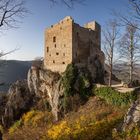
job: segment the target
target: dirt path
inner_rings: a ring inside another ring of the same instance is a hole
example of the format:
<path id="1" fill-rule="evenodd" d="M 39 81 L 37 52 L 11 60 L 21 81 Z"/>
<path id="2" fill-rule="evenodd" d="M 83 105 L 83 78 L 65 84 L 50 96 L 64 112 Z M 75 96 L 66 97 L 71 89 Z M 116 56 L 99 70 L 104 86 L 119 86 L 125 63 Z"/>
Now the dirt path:
<path id="1" fill-rule="evenodd" d="M 128 88 L 123 86 L 123 84 L 118 84 L 110 86 L 112 87 L 116 90 L 122 93 L 131 92 L 135 90 L 135 88 Z"/>

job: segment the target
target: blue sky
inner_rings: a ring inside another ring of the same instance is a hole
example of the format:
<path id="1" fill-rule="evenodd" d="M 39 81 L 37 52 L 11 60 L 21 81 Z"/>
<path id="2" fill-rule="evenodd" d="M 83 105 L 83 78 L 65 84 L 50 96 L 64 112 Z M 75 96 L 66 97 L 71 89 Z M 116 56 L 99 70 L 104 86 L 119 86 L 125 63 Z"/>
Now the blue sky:
<path id="1" fill-rule="evenodd" d="M 75 22 L 80 24 L 81 25 L 82 25 L 90 21 L 95 20 L 103 27 L 106 21 L 111 18 L 111 13 L 110 15 L 112 9 L 114 10 L 121 11 L 123 14 L 125 11 L 125 7 L 127 4 L 127 0 L 86 0 L 84 5 L 79 5 L 78 4 L 72 9 L 70 9 L 63 5 L 59 3 L 58 5 L 53 5 L 47 0 L 27 0 L 26 5 L 26 7 L 30 10 L 31 14 L 26 15 L 26 17 L 22 20 L 22 24 L 20 24 L 20 28 L 16 29 L 11 29 L 7 31 L 3 31 L 3 32 L 0 36 L 0 49 L 4 51 L 9 51 L 15 48 L 20 48 L 19 50 L 11 54 L 6 56 L 6 59 L 27 60 L 31 60 L 39 56 L 43 56 L 44 46 L 44 32 L 45 28 L 57 22 L 62 19 L 66 16 L 71 16 L 74 18 Z"/>

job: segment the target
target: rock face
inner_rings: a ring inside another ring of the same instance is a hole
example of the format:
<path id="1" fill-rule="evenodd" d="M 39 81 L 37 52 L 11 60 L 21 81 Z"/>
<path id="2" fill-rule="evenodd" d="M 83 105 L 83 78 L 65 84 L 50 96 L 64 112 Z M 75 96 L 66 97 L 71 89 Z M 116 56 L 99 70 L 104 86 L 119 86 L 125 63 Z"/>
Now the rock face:
<path id="1" fill-rule="evenodd" d="M 131 106 L 128 110 L 128 111 L 124 119 L 124 124 L 123 122 L 122 130 L 124 131 L 128 129 L 130 129 L 130 130 L 135 126 L 139 124 L 140 124 L 140 95 L 138 98 Z"/>
<path id="2" fill-rule="evenodd" d="M 13 122 L 14 121 L 20 118 L 22 114 L 28 110 L 29 110 L 29 109 L 32 105 L 33 98 L 33 94 L 30 93 L 27 85 L 27 81 L 25 80 L 23 81 L 17 81 L 16 83 L 12 84 L 9 90 L 7 95 L 7 99 L 4 111 L 3 120 L 4 125 L 6 126 L 10 126 Z"/>
<path id="3" fill-rule="evenodd" d="M 52 111 L 52 112 L 54 115 L 56 120 L 58 120 L 59 105 L 59 97 L 63 95 L 63 91 L 60 85 L 60 75 L 58 73 L 54 73 L 50 71 L 46 70 L 38 69 L 34 67 L 33 67 L 29 70 L 28 75 L 28 86 L 31 93 L 36 95 L 38 98 L 46 99 L 45 103 L 46 102 L 48 101 L 51 107 Z"/>
<path id="4" fill-rule="evenodd" d="M 7 100 L 7 95 L 5 94 L 1 94 L 0 97 L 0 121 L 2 124 L 2 117 L 5 111 L 5 108 Z"/>

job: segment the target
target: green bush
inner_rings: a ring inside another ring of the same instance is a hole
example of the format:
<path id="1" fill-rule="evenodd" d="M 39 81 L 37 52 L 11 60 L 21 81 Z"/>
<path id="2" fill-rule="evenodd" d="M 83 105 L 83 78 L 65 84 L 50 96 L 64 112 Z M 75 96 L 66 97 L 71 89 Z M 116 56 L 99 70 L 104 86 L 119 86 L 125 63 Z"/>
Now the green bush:
<path id="1" fill-rule="evenodd" d="M 75 65 L 71 64 L 69 64 L 66 69 L 62 76 L 61 81 L 61 85 L 64 89 L 64 93 L 60 100 L 61 100 L 60 105 L 66 114 L 67 110 L 71 110 L 71 106 L 70 97 L 73 101 L 74 95 L 79 95 L 80 99 L 81 99 L 81 103 L 87 101 L 88 98 L 91 94 L 92 89 L 91 78 L 89 71 L 85 69 L 77 69 L 77 67 Z"/>
<path id="2" fill-rule="evenodd" d="M 61 81 L 62 84 L 64 88 L 64 95 L 66 96 L 73 95 L 74 94 L 73 89 L 74 91 L 74 87 L 73 86 L 76 80 L 78 73 L 78 71 L 77 66 L 76 68 L 73 64 L 69 64 L 66 69 L 66 70 L 63 74 Z"/>
<path id="3" fill-rule="evenodd" d="M 90 97 L 88 96 L 91 96 L 91 82 L 90 78 L 88 74 L 87 75 L 83 74 L 84 75 L 80 75 L 78 79 L 79 86 L 80 96 L 82 100 L 86 100 Z"/>
<path id="4" fill-rule="evenodd" d="M 78 70 L 73 64 L 69 64 L 66 69 L 64 73 L 63 74 L 62 78 L 61 79 L 61 85 L 63 86 L 64 90 L 64 94 L 62 98 L 61 99 L 61 105 L 64 111 L 65 114 L 67 112 L 67 108 L 69 108 L 68 106 L 69 102 L 68 104 L 69 100 L 68 97 L 73 96 L 74 94 L 74 84 L 76 80 L 78 74 Z"/>
<path id="5" fill-rule="evenodd" d="M 108 104 L 109 103 L 110 103 L 114 105 L 121 106 L 127 105 L 136 99 L 136 95 L 135 92 L 131 92 L 121 93 L 117 91 L 110 87 L 104 87 L 98 88 L 94 87 L 93 91 L 95 95 L 96 95 L 106 100 Z"/>

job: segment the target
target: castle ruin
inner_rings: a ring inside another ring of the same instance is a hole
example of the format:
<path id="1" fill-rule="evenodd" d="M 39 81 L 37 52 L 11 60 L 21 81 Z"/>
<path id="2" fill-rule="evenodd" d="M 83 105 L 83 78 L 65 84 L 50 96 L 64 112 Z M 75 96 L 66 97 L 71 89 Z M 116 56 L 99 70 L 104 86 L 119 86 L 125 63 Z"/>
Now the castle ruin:
<path id="1" fill-rule="evenodd" d="M 99 24 L 97 22 L 93 21 L 86 24 L 82 27 L 78 24 L 74 22 L 74 21 L 69 15 L 62 20 L 56 24 L 46 29 L 45 34 L 45 49 L 44 66 L 46 69 L 50 69 L 52 71 L 61 73 L 64 72 L 68 64 L 73 63 L 79 67 L 87 67 L 90 71 L 93 77 L 97 79 L 96 77 L 101 74 L 104 68 L 104 55 L 102 51 L 101 50 L 101 28 Z"/>

